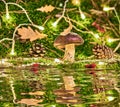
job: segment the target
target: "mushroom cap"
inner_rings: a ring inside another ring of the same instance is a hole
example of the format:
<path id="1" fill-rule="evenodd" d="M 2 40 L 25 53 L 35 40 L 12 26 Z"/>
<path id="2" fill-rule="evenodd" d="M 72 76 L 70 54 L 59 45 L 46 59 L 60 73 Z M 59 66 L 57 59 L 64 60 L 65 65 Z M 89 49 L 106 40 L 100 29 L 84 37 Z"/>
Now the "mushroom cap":
<path id="1" fill-rule="evenodd" d="M 54 47 L 59 48 L 57 49 L 61 49 L 65 48 L 65 45 L 69 44 L 82 45 L 84 43 L 84 39 L 83 41 L 82 37 L 75 33 L 69 33 L 66 35 L 61 35 L 56 38 L 54 42 Z"/>

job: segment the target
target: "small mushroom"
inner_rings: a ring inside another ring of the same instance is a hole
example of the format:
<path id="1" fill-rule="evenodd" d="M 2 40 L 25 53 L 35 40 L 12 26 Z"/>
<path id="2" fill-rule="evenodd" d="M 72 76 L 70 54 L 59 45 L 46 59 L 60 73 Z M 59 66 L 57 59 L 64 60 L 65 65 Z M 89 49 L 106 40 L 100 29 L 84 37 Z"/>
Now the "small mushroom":
<path id="1" fill-rule="evenodd" d="M 56 38 L 54 42 L 54 47 L 55 47 L 61 50 L 65 49 L 65 53 L 63 59 L 64 60 L 72 62 L 74 61 L 75 51 L 75 46 L 80 45 L 82 45 L 84 43 L 84 39 L 83 41 L 82 37 L 75 33 L 69 33 L 66 35 L 61 35 Z"/>

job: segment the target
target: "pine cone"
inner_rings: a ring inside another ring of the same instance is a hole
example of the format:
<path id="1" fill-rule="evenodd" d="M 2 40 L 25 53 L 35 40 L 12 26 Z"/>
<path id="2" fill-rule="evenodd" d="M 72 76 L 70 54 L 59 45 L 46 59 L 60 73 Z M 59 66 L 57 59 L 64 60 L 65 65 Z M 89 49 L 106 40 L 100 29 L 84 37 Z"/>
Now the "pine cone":
<path id="1" fill-rule="evenodd" d="M 34 44 L 33 44 L 31 48 L 29 50 L 29 55 L 35 57 L 43 57 L 45 53 L 45 49 L 42 44 L 36 43 Z"/>
<path id="2" fill-rule="evenodd" d="M 95 55 L 96 58 L 100 59 L 104 59 L 105 58 L 109 59 L 113 57 L 113 53 L 112 49 L 111 49 L 108 47 L 104 45 L 100 45 L 98 44 L 94 46 L 92 50 L 94 55 Z"/>
<path id="3" fill-rule="evenodd" d="M 44 88 L 44 86 L 42 85 L 43 84 L 38 81 L 30 81 L 29 83 L 29 87 L 33 90 L 31 91 L 37 91 L 45 89 Z"/>

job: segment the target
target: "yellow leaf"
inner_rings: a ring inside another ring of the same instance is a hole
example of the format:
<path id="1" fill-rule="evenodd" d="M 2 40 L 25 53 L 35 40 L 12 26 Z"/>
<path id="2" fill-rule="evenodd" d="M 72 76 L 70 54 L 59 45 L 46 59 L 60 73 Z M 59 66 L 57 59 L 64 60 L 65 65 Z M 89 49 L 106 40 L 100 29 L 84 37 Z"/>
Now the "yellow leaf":
<path id="1" fill-rule="evenodd" d="M 23 27 L 18 29 L 18 34 L 19 34 L 21 39 L 30 39 L 30 41 L 33 41 L 37 39 L 41 39 L 47 37 L 47 35 L 39 32 L 36 30 L 34 31 L 29 25 L 28 28 Z"/>
<path id="2" fill-rule="evenodd" d="M 20 103 L 29 105 L 33 105 L 38 106 L 40 104 L 37 104 L 43 101 L 44 100 L 31 99 L 22 99 L 16 103 Z"/>
<path id="3" fill-rule="evenodd" d="M 39 11 L 48 13 L 46 12 L 51 12 L 56 8 L 51 5 L 44 5 L 46 6 L 36 9 Z"/>
<path id="4" fill-rule="evenodd" d="M 72 28 L 72 24 L 73 23 L 69 22 L 69 26 L 66 30 L 65 28 L 64 31 L 59 35 L 66 35 L 71 32 Z"/>
<path id="5" fill-rule="evenodd" d="M 26 94 L 33 95 L 43 95 L 45 93 L 42 91 L 38 91 L 34 92 L 24 93 L 21 93 L 21 95 L 28 95 Z"/>
<path id="6" fill-rule="evenodd" d="M 23 27 L 18 29 L 18 34 L 20 35 L 25 35 L 20 37 L 22 38 L 20 39 L 28 39 L 29 37 L 27 36 L 29 36 L 27 32 L 27 28 Z"/>
<path id="7" fill-rule="evenodd" d="M 64 76 L 63 79 L 65 85 L 65 89 L 68 90 L 74 90 L 75 84 L 73 76 Z"/>

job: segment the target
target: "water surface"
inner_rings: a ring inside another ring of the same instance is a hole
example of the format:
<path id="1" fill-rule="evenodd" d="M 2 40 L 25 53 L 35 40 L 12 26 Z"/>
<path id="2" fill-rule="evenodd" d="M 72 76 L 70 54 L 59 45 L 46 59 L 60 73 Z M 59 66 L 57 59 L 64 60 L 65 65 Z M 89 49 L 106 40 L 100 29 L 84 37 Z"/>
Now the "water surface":
<path id="1" fill-rule="evenodd" d="M 82 69 L 78 67 L 76 68 L 63 67 L 57 68 L 50 66 L 38 66 L 34 68 L 32 67 L 28 67 L 20 68 L 22 67 L 14 68 L 3 68 L 5 67 L 0 68 L 0 107 L 120 107 L 120 101 L 119 97 L 120 87 L 120 80 L 119 82 L 120 74 L 120 70 L 116 70 L 94 69 Z"/>

